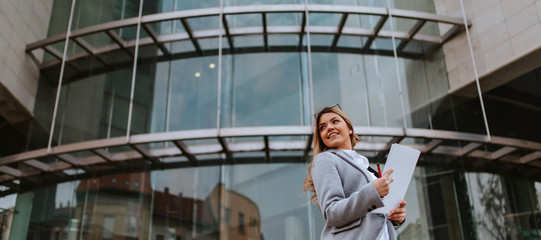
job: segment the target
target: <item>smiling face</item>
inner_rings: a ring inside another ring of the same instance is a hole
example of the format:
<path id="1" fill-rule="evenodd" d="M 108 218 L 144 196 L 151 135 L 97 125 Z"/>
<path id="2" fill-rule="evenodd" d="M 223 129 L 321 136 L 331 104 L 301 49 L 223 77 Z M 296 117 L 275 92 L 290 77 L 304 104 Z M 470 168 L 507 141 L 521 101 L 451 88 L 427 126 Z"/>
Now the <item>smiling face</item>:
<path id="1" fill-rule="evenodd" d="M 319 120 L 318 128 L 321 139 L 325 145 L 329 148 L 347 149 L 351 150 L 352 148 L 351 138 L 350 136 L 353 132 L 347 125 L 343 118 L 337 114 L 331 112 L 322 114 Z"/>

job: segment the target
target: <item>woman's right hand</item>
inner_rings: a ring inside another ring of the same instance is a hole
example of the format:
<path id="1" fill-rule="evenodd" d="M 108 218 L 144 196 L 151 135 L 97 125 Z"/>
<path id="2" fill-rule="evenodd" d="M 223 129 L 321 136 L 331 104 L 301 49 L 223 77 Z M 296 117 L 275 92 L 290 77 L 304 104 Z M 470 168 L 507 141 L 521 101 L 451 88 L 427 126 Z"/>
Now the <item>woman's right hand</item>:
<path id="1" fill-rule="evenodd" d="M 389 170 L 385 172 L 381 178 L 378 178 L 373 181 L 375 187 L 380 197 L 382 197 L 386 196 L 389 192 L 390 186 L 389 186 L 393 179 L 389 177 L 393 172 L 394 171 L 393 169 L 389 169 Z"/>

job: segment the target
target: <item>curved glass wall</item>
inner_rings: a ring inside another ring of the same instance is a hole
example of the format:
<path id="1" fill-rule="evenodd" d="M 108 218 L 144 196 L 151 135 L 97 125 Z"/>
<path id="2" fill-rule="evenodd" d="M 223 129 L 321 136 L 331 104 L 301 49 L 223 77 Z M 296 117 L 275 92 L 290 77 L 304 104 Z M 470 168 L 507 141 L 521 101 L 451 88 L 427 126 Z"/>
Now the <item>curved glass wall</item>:
<path id="1" fill-rule="evenodd" d="M 357 126 L 438 129 L 465 132 L 483 133 L 483 115 L 461 116 L 470 112 L 460 112 L 460 100 L 453 100 L 447 94 L 447 81 L 444 57 L 440 48 L 407 41 L 378 38 L 309 34 L 309 38 L 302 41 L 303 46 L 315 49 L 331 45 L 334 40 L 337 47 L 372 50 L 373 54 L 322 53 L 317 51 L 272 53 L 237 53 L 229 46 L 255 48 L 268 44 L 269 48 L 286 45 L 297 46 L 300 40 L 298 35 L 273 35 L 252 35 L 228 37 L 202 39 L 194 41 L 166 42 L 162 45 L 150 46 L 144 45 L 108 56 L 90 58 L 88 65 L 114 64 L 117 59 L 133 58 L 137 51 L 137 65 L 118 65 L 119 70 L 85 76 L 69 73 L 78 67 L 67 63 L 54 122 L 53 145 L 133 134 L 224 127 L 310 125 L 312 112 L 326 105 L 342 104 Z M 68 53 L 84 52 L 85 43 L 97 47 L 113 43 L 112 34 L 125 41 L 137 41 L 136 37 L 148 39 L 154 34 L 184 34 L 213 29 L 235 28 L 247 28 L 261 26 L 288 26 L 302 24 L 302 14 L 298 13 L 227 14 L 222 21 L 216 16 L 200 17 L 179 21 L 167 21 L 115 29 L 74 39 L 68 45 Z M 71 29 L 75 30 L 111 21 L 137 17 L 139 13 L 139 1 L 120 1 L 111 3 L 92 4 L 78 0 L 73 12 Z M 338 26 L 343 19 L 345 27 L 374 28 L 382 17 L 365 15 L 309 12 L 306 26 L 323 27 Z M 194 3 L 171 1 L 143 3 L 142 15 L 225 6 L 243 6 L 248 3 L 234 1 Z M 352 5 L 382 7 L 429 12 L 435 12 L 431 1 L 399 7 L 400 3 L 352 2 L 346 1 L 337 5 Z M 221 45 L 224 50 L 218 56 L 196 57 L 165 61 L 166 54 L 193 51 L 213 51 Z M 408 31 L 416 24 L 414 19 L 393 18 L 382 26 L 382 31 Z M 415 59 L 393 57 L 393 48 L 399 48 L 412 53 L 429 53 L 426 57 Z M 425 34 L 437 36 L 440 32 L 429 21 L 417 30 Z M 286 4 L 290 1 L 259 1 L 248 4 Z M 86 92 L 92 81 L 97 85 L 104 85 Z M 466 119 L 470 123 L 462 126 L 459 119 Z M 55 8 L 55 12 L 66 13 L 66 9 Z M 312 2 L 316 4 L 330 4 L 326 2 Z M 479 109 L 474 103 L 469 106 Z M 89 15 L 100 15 L 92 19 Z"/>
<path id="2" fill-rule="evenodd" d="M 342 26 L 358 29 L 375 29 L 382 17 L 374 15 L 310 12 L 254 13 L 200 17 L 133 25 L 84 36 L 68 41 L 66 53 L 78 55 L 90 51 L 84 47 L 105 48 L 119 40 L 131 44 L 142 40 L 136 47 L 91 57 L 88 61 L 65 65 L 64 72 L 59 68 L 41 77 L 35 113 L 44 133 L 54 128 L 49 145 L 53 146 L 139 134 L 226 128 L 284 126 L 312 126 L 313 111 L 338 103 L 350 116 L 355 126 L 379 128 L 416 128 L 487 134 L 483 108 L 478 99 L 450 96 L 445 58 L 440 46 L 401 39 L 311 33 L 310 29 Z M 203 166 L 206 160 L 222 161 L 216 166 L 186 167 L 187 156 L 157 159 L 157 163 L 176 163 L 175 167 L 159 170 L 144 164 L 134 173 L 117 173 L 99 177 L 88 174 L 83 178 L 18 194 L 16 204 L 2 197 L 0 201 L 13 219 L 9 239 L 318 239 L 324 223 L 317 205 L 307 204 L 309 197 L 300 193 L 307 166 L 301 163 L 272 163 L 272 159 L 299 159 L 306 155 L 300 151 L 248 152 L 232 154 L 217 153 L 199 157 Z M 469 172 L 475 163 L 431 155 L 422 157 L 423 164 L 417 168 L 406 197 L 409 221 L 398 231 L 400 239 L 539 239 L 539 217 L 541 185 L 537 182 L 491 173 L 493 165 L 479 166 L 488 173 Z M 433 1 L 321 1 L 317 0 L 249 1 L 222 0 L 206 1 L 144 1 L 128 0 L 102 1 L 78 0 L 70 16 L 70 0 L 57 0 L 53 10 L 50 37 L 65 32 L 71 20 L 71 31 L 119 20 L 128 20 L 154 14 L 217 8 L 281 4 L 323 4 L 349 6 L 364 6 L 435 13 Z M 185 145 L 263 142 L 262 137 L 233 137 L 222 139 L 185 140 Z M 380 28 L 383 32 L 407 32 L 420 23 L 413 19 L 393 18 Z M 203 34 L 220 29 L 222 36 L 147 44 L 156 36 Z M 262 27 L 307 27 L 308 34 L 250 34 L 250 29 Z M 428 36 L 439 36 L 442 28 L 434 22 L 421 23 L 416 31 Z M 64 53 L 64 41 L 45 54 L 44 59 L 54 59 L 54 53 Z M 363 54 L 322 50 L 331 46 L 354 49 Z M 271 136 L 270 140 L 308 140 L 305 136 Z M 48 147 L 41 134 L 32 140 L 34 148 Z M 146 144 L 150 150 L 172 146 L 171 142 Z M 373 137 L 362 140 L 366 142 L 391 142 L 390 137 Z M 381 153 L 367 152 L 371 162 L 381 161 Z M 424 56 L 419 58 L 395 56 L 398 49 L 402 52 Z M 230 37 L 226 29 L 236 28 L 247 32 Z M 441 145 L 464 147 L 461 141 L 446 141 Z M 263 164 L 225 164 L 231 157 L 239 163 L 267 162 Z M 90 66 L 90 72 L 77 72 L 81 65 Z M 86 171 L 79 169 L 60 173 L 71 175 Z M 403 139 L 404 143 L 415 144 L 422 139 Z M 39 159 L 44 162 L 63 162 L 56 159 Z M 108 148 L 110 154 L 121 150 Z M 61 90 L 56 102 L 57 86 Z"/>
<path id="3" fill-rule="evenodd" d="M 303 177 L 306 170 L 304 164 L 256 164 L 190 168 L 115 175 L 64 183 L 19 195 L 14 209 L 5 212 L 18 211 L 13 220 L 11 239 L 241 239 L 318 239 L 323 226 L 322 218 L 317 207 L 307 203 L 309 197 L 300 193 Z M 539 218 L 540 184 L 500 175 L 484 173 L 466 173 L 458 169 L 452 170 L 429 167 L 417 167 L 406 196 L 409 221 L 397 231 L 401 239 L 501 239 L 526 237 L 530 239 L 538 239 Z"/>

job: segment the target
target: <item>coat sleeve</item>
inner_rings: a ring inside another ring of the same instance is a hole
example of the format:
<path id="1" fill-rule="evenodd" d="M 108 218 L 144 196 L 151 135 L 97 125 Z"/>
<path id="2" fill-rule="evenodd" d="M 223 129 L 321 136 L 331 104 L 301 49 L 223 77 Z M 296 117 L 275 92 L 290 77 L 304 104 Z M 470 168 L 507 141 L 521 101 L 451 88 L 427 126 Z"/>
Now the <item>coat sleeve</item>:
<path id="1" fill-rule="evenodd" d="M 318 198 L 318 202 L 323 215 L 328 225 L 335 227 L 341 227 L 362 217 L 374 209 L 384 205 L 379 196 L 375 188 L 374 184 L 368 183 L 363 185 L 349 196 L 346 196 L 343 188 L 343 184 L 336 165 L 336 157 L 330 153 L 323 152 L 317 155 L 314 159 L 313 167 L 311 171 L 315 189 Z"/>

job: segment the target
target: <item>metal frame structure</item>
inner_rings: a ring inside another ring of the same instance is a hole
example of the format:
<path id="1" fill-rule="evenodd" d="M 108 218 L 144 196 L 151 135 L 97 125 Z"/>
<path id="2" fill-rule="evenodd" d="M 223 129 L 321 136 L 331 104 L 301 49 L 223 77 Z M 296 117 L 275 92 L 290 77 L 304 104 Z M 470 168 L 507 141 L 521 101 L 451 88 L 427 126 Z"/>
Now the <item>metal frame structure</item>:
<path id="1" fill-rule="evenodd" d="M 283 126 L 281 127 L 261 127 L 206 129 L 132 135 L 128 140 L 124 137 L 109 138 L 69 144 L 52 147 L 51 152 L 46 148 L 30 151 L 0 158 L 0 185 L 5 186 L 0 192 L 1 196 L 54 183 L 118 173 L 148 170 L 247 163 L 305 163 L 310 154 L 313 136 L 311 126 Z M 443 166 L 452 164 L 458 159 L 466 159 L 479 168 L 495 163 L 500 167 L 513 172 L 519 166 L 525 166 L 525 177 L 538 179 L 541 166 L 541 143 L 493 136 L 489 139 L 487 135 L 438 130 L 408 128 L 364 127 L 357 126 L 354 131 L 366 139 L 372 137 L 379 140 L 360 142 L 355 147 L 356 151 L 376 153 L 376 161 L 381 161 L 393 143 L 400 143 L 420 150 L 423 156 L 440 156 L 444 159 L 436 163 Z M 286 151 L 291 153 L 289 157 L 281 157 L 277 153 Z M 251 141 L 243 141 L 248 136 Z"/>
<path id="2" fill-rule="evenodd" d="M 63 60 L 67 63 L 65 78 L 69 80 L 102 73 L 129 66 L 133 63 L 135 45 L 139 42 L 139 47 L 153 47 L 156 54 L 148 57 L 139 57 L 142 63 L 202 56 L 218 55 L 218 47 L 204 50 L 199 42 L 204 39 L 218 39 L 219 36 L 224 36 L 229 44 L 223 48 L 223 54 L 265 52 L 306 51 L 307 47 L 303 41 L 306 31 L 313 35 L 327 35 L 333 38 L 330 45 L 310 45 L 311 52 L 337 52 L 394 56 L 393 50 L 375 47 L 374 42 L 378 39 L 389 39 L 393 38 L 400 41 L 397 50 L 397 57 L 418 58 L 425 56 L 457 34 L 465 30 L 463 19 L 416 11 L 373 7 L 302 4 L 284 4 L 282 5 L 233 6 L 219 8 L 211 8 L 161 13 L 142 16 L 140 23 L 148 36 L 138 40 L 125 40 L 118 34 L 119 30 L 137 26 L 139 18 L 135 17 L 106 23 L 79 29 L 70 32 L 68 40 L 73 42 L 82 51 L 75 51 L 63 58 L 62 49 L 56 49 L 54 45 L 66 41 L 66 33 L 44 39 L 27 45 L 26 51 L 38 63 L 43 75 L 56 79 L 59 68 Z M 310 13 L 337 14 L 342 15 L 337 26 L 308 26 L 306 19 Z M 276 13 L 300 14 L 300 25 L 284 26 L 268 26 L 267 15 Z M 230 28 L 227 18 L 244 14 L 261 14 L 261 26 L 237 27 Z M 219 17 L 223 28 L 204 30 L 193 29 L 189 22 L 192 18 Z M 378 19 L 372 28 L 350 27 L 346 26 L 347 18 L 355 15 L 362 16 L 372 16 Z M 170 21 L 179 21 L 184 28 L 184 32 L 169 34 L 159 34 L 152 25 Z M 407 18 L 416 22 L 408 32 L 384 29 L 385 24 L 390 20 L 399 21 Z M 269 35 L 287 35 L 298 36 L 298 44 L 271 46 L 268 39 Z M 259 36 L 263 37 L 262 46 L 236 46 L 234 38 L 240 36 Z M 362 47 L 345 47 L 338 44 L 341 36 L 354 36 L 367 38 Z M 437 36 L 418 33 L 422 27 L 431 22 L 440 25 L 440 29 L 447 29 L 443 34 Z M 92 46 L 83 38 L 96 35 L 108 36 L 109 42 L 101 46 Z M 406 46 L 411 43 L 424 43 L 430 46 L 426 51 L 416 52 L 406 52 Z M 170 43 L 189 41 L 194 48 L 176 52 Z M 40 49 L 54 57 L 54 59 L 41 64 L 34 53 Z"/>

